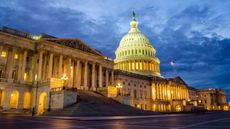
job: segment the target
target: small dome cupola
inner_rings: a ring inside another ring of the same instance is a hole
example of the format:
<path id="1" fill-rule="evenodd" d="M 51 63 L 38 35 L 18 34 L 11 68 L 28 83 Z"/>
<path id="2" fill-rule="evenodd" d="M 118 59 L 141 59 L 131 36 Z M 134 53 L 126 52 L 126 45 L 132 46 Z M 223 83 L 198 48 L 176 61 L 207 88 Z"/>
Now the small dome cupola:
<path id="1" fill-rule="evenodd" d="M 132 21 L 130 23 L 130 29 L 129 33 L 135 32 L 139 32 L 138 27 L 138 22 L 136 20 L 135 16 L 135 12 L 133 12 Z"/>

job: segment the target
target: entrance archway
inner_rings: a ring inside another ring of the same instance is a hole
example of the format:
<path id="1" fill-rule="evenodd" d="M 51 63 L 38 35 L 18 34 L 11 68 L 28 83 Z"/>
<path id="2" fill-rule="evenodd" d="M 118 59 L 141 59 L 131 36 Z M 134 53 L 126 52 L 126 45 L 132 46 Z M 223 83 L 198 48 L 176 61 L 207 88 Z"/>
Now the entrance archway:
<path id="1" fill-rule="evenodd" d="M 29 109 L 30 107 L 30 100 L 31 96 L 29 92 L 25 92 L 24 94 L 23 107 L 25 109 Z"/>
<path id="2" fill-rule="evenodd" d="M 11 93 L 10 104 L 10 108 L 17 109 L 18 104 L 19 92 L 15 90 Z"/>
<path id="3" fill-rule="evenodd" d="M 39 101 L 38 110 L 38 114 L 43 114 L 45 111 L 46 104 L 47 94 L 44 92 L 42 92 L 39 97 Z"/>
<path id="4" fill-rule="evenodd" d="M 3 107 L 4 99 L 4 93 L 5 95 L 4 90 L 0 90 L 0 107 Z"/>
<path id="5" fill-rule="evenodd" d="M 178 112 L 182 111 L 182 109 L 181 105 L 177 105 L 175 108 L 176 110 L 176 112 Z"/>

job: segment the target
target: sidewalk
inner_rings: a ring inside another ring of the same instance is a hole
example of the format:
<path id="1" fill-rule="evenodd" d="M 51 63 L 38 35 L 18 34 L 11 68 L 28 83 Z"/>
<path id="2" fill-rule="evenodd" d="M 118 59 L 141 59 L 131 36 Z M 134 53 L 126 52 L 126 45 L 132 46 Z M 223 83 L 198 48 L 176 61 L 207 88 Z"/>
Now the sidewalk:
<path id="1" fill-rule="evenodd" d="M 138 116 L 106 116 L 90 117 L 86 117 L 88 116 L 82 117 L 76 117 L 60 116 L 37 116 L 39 117 L 43 117 L 57 119 L 75 120 L 86 121 L 90 121 L 105 120 L 115 120 L 130 119 L 136 119 L 151 118 L 163 117 L 176 116 L 180 116 L 185 114 L 163 114 L 161 115 L 154 115 Z"/>

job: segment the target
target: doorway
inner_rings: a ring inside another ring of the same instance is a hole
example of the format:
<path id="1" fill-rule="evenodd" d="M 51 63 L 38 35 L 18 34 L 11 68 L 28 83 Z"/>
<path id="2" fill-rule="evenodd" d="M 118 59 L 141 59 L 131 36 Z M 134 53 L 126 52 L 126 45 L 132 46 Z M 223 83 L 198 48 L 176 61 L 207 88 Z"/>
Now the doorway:
<path id="1" fill-rule="evenodd" d="M 46 104 L 47 94 L 44 92 L 42 92 L 39 97 L 39 101 L 38 110 L 38 114 L 43 114 L 45 112 Z"/>

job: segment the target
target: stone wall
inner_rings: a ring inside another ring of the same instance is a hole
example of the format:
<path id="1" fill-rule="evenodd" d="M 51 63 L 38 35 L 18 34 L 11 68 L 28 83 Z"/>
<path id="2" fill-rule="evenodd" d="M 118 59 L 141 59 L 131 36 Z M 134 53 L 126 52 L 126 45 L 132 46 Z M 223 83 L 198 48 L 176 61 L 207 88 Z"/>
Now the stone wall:
<path id="1" fill-rule="evenodd" d="M 51 110 L 55 110 L 62 109 L 73 104 L 77 102 L 77 92 L 75 91 L 62 90 L 60 91 L 56 91 L 51 93 Z"/>

